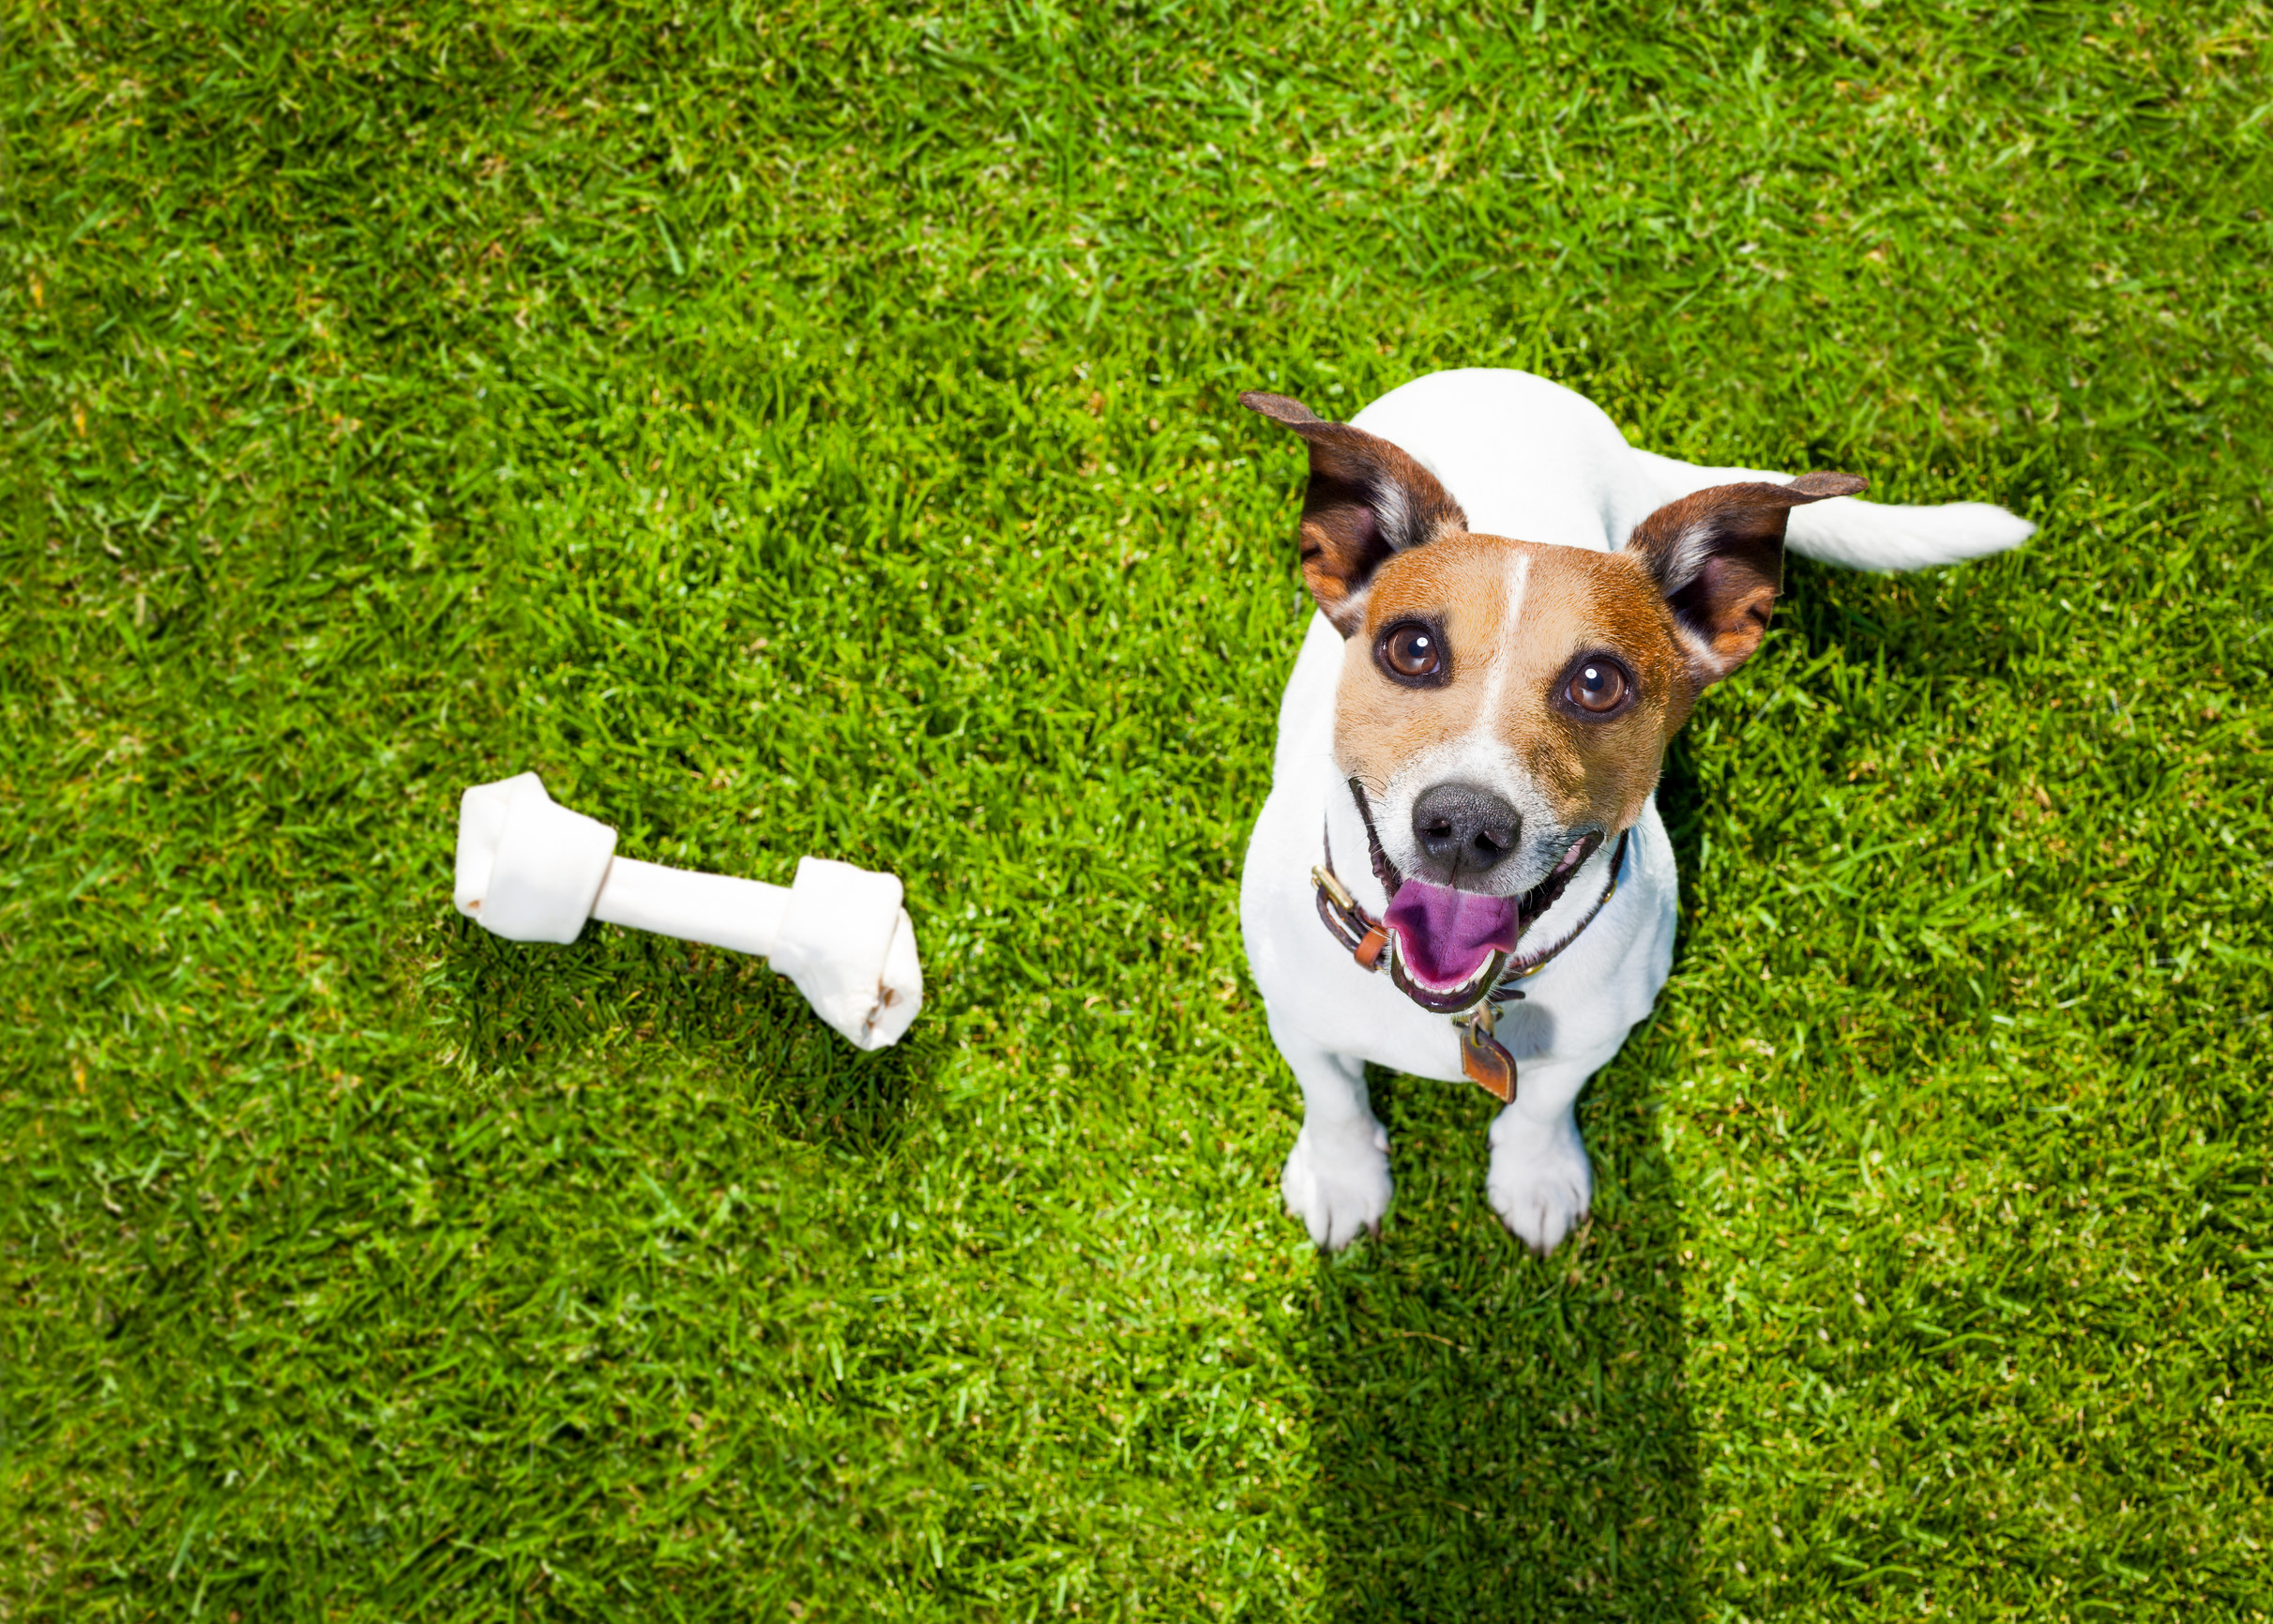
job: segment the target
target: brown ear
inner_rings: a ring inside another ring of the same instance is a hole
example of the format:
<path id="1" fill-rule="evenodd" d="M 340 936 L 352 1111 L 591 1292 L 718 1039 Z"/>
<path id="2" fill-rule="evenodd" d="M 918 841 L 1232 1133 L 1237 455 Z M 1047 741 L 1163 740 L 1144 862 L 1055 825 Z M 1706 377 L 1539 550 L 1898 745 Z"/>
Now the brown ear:
<path id="1" fill-rule="evenodd" d="M 1300 526 L 1300 550 L 1305 581 L 1321 609 L 1346 638 L 1363 626 L 1365 591 L 1374 571 L 1390 554 L 1467 530 L 1466 516 L 1432 475 L 1397 446 L 1352 426 L 1319 418 L 1301 403 L 1284 396 L 1251 391 L 1241 394 L 1239 402 L 1302 435 L 1309 448 L 1311 470 Z"/>
<path id="2" fill-rule="evenodd" d="M 1781 582 L 1782 551 L 1790 508 L 1829 497 L 1852 495 L 1866 488 L 1866 481 L 1851 474 L 1811 472 L 1787 485 L 1755 482 L 1709 487 L 1662 506 L 1641 523 L 1625 542 L 1624 551 L 1637 554 L 1647 567 L 1674 615 L 1699 690 L 1731 674 L 1756 651 L 1765 635 Z"/>

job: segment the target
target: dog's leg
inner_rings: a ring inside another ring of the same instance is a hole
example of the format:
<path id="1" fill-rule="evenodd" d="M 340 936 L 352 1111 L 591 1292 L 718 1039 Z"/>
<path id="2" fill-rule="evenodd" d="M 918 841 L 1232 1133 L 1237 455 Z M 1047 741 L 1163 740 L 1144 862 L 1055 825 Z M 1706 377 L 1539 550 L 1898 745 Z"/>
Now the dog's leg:
<path id="1" fill-rule="evenodd" d="M 1553 1059 L 1522 1062 L 1516 1100 L 1500 1112 L 1490 1129 L 1491 1157 L 1486 1193 L 1493 1209 L 1513 1233 L 1541 1256 L 1553 1251 L 1589 1212 L 1592 1187 L 1590 1161 L 1575 1122 L 1574 1102 L 1591 1073 L 1610 1056 L 1599 1055 L 1579 1064 Z"/>
<path id="2" fill-rule="evenodd" d="M 1346 1246 L 1361 1230 L 1377 1232 L 1392 1193 L 1387 1131 L 1371 1113 L 1361 1060 L 1288 1042 L 1275 1028 L 1273 1035 L 1303 1091 L 1305 1118 L 1284 1169 L 1280 1188 L 1289 1211 L 1304 1222 L 1314 1243 L 1329 1252 Z"/>

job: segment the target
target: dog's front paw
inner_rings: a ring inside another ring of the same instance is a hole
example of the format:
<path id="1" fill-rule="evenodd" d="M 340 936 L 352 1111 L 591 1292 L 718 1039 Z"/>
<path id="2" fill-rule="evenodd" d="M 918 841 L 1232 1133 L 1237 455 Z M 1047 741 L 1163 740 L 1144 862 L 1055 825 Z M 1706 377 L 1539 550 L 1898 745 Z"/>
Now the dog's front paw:
<path id="1" fill-rule="evenodd" d="M 1591 1167 L 1574 1121 L 1568 1114 L 1553 1124 L 1540 1124 L 1522 1116 L 1511 1106 L 1496 1118 L 1491 1131 L 1492 1154 L 1487 1185 L 1489 1203 L 1512 1233 L 1541 1255 L 1553 1252 L 1586 1216 L 1591 1203 Z"/>
<path id="2" fill-rule="evenodd" d="M 1298 1135 L 1282 1174 L 1281 1188 L 1288 1210 L 1304 1222 L 1314 1243 L 1325 1250 L 1341 1250 L 1362 1230 L 1377 1232 L 1392 1193 L 1387 1131 L 1376 1122 L 1362 1120 L 1322 1131 L 1307 1121 Z"/>

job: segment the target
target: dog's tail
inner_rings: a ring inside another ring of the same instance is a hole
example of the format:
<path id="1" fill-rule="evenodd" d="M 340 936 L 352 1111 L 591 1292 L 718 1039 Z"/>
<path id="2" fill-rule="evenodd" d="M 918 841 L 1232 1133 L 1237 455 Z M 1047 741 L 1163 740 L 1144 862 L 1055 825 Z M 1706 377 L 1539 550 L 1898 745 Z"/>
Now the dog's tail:
<path id="1" fill-rule="evenodd" d="M 1922 507 L 1883 504 L 1839 496 L 1792 509 L 1785 540 L 1792 551 L 1830 564 L 1871 571 L 1909 570 L 1957 562 L 2013 549 L 2033 533 L 2036 525 L 1997 505 L 1971 501 Z M 1790 475 L 1748 469 L 1702 467 L 1636 449 L 1646 474 L 1662 491 L 1660 501 L 1669 501 L 1715 485 L 1750 481 L 1789 482 Z"/>

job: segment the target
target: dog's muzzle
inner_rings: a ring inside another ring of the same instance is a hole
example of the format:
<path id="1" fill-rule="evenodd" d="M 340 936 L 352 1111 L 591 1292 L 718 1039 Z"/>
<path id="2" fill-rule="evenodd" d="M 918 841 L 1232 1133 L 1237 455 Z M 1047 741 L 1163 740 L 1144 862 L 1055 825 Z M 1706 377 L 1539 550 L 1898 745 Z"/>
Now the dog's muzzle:
<path id="1" fill-rule="evenodd" d="M 1541 884 L 1515 898 L 1493 897 L 1404 877 L 1382 849 L 1362 785 L 1353 778 L 1349 784 L 1368 834 L 1370 861 L 1389 903 L 1379 919 L 1358 903 L 1334 873 L 1329 829 L 1324 835 L 1323 863 L 1311 870 L 1320 918 L 1360 967 L 1371 973 L 1387 968 L 1400 990 L 1422 1008 L 1456 1017 L 1465 1074 L 1505 1102 L 1514 1100 L 1517 1080 L 1514 1056 L 1493 1036 L 1499 1003 L 1523 998 L 1515 984 L 1537 974 L 1578 938 L 1616 893 L 1630 833 L 1621 830 L 1604 890 L 1575 927 L 1559 941 L 1534 954 L 1516 956 L 1522 934 L 1559 901 L 1569 880 L 1600 845 L 1603 836 L 1594 831 L 1575 842 Z"/>

